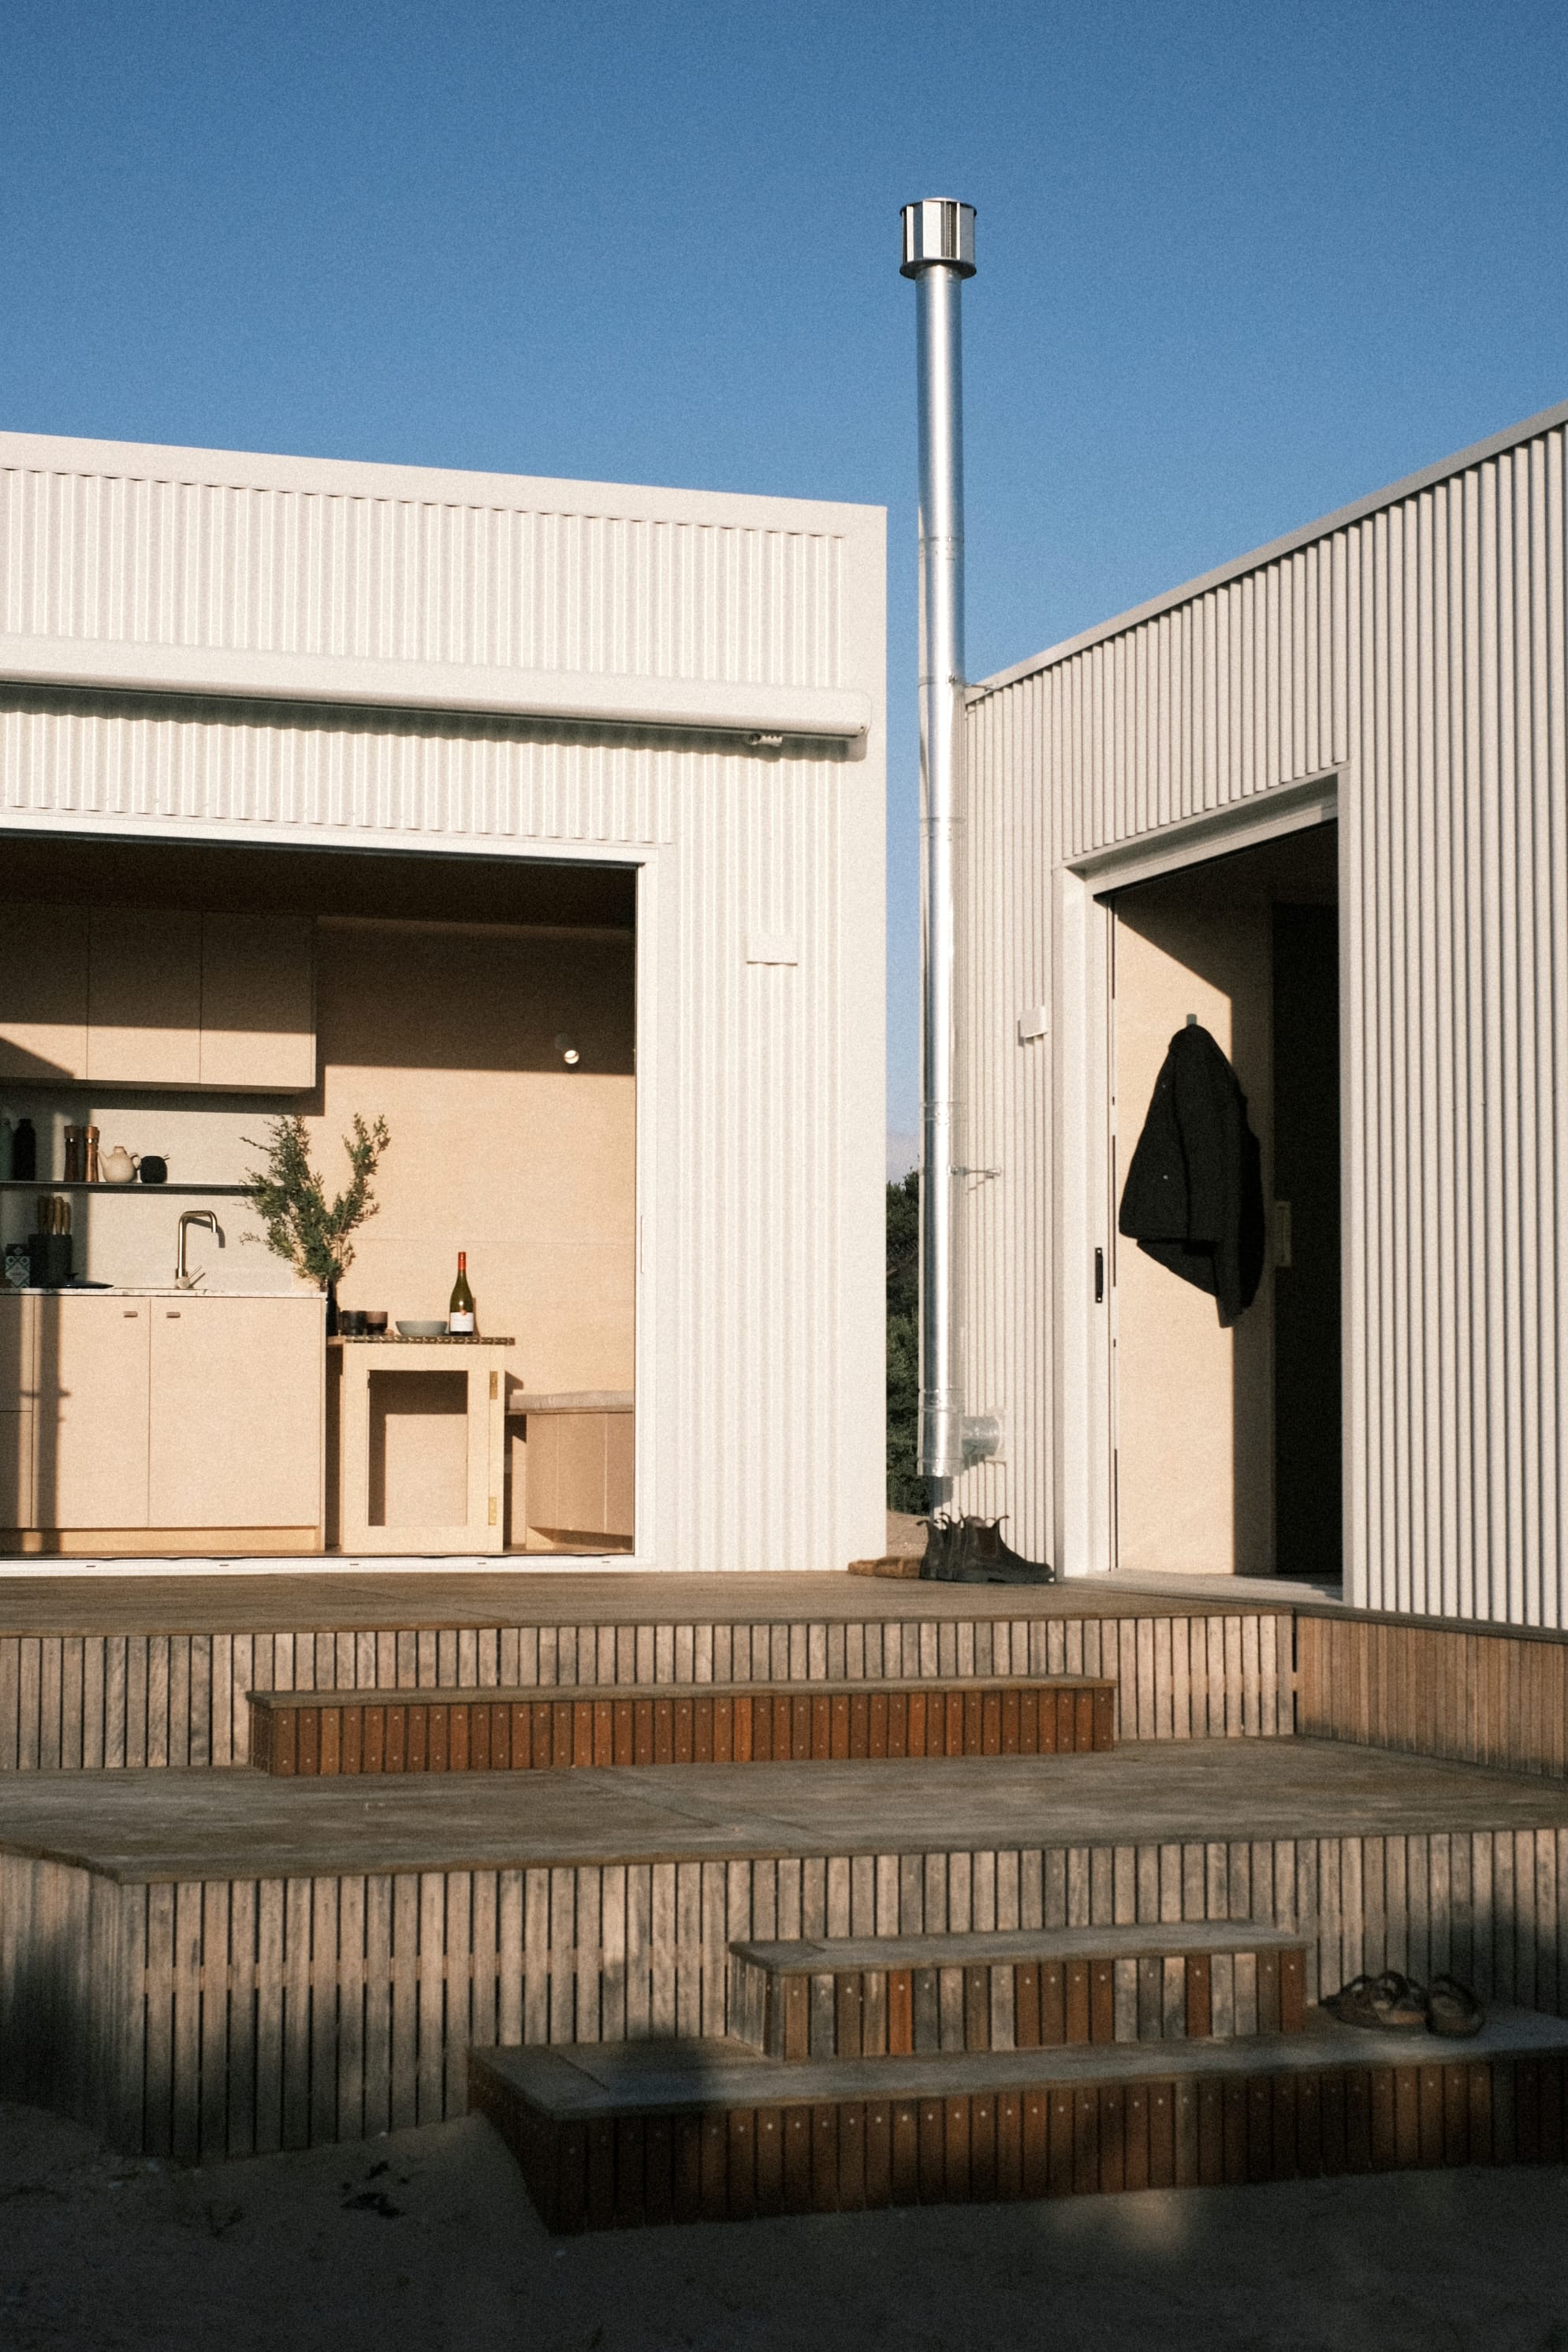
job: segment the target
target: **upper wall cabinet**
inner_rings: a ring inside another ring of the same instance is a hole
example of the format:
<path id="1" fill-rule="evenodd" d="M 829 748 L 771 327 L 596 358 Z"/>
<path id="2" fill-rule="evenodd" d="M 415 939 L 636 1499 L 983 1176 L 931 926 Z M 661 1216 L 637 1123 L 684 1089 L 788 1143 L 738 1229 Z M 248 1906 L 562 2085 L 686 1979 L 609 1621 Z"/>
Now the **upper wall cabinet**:
<path id="1" fill-rule="evenodd" d="M 92 910 L 89 920 L 87 1077 L 90 1082 L 191 1087 L 200 1084 L 200 1034 L 202 1013 L 202 915 L 185 910 L 112 908 Z"/>
<path id="2" fill-rule="evenodd" d="M 308 918 L 208 913 L 203 917 L 200 1081 L 204 1087 L 239 1089 L 307 1090 L 317 1080 L 313 971 L 313 922 Z"/>
<path id="3" fill-rule="evenodd" d="M 0 905 L 0 1076 L 47 1084 L 73 1079 L 98 1085 L 298 1092 L 316 1084 L 312 920 L 308 918 L 129 908 L 96 908 L 16 901 Z"/>
<path id="4" fill-rule="evenodd" d="M 87 1076 L 88 972 L 88 925 L 84 908 L 32 901 L 0 904 L 0 1076 L 46 1085 Z"/>

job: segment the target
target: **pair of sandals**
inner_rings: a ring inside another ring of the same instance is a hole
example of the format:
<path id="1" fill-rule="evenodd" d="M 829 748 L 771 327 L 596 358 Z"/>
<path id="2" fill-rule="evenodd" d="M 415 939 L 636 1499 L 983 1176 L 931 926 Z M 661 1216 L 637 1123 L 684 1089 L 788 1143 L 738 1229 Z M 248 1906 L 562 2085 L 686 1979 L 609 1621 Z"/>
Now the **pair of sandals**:
<path id="1" fill-rule="evenodd" d="M 1321 2001 L 1321 2008 L 1342 2023 L 1384 2031 L 1426 2031 L 1444 2038 L 1467 2039 L 1478 2033 L 1485 2021 L 1484 2007 L 1470 1988 L 1448 1974 L 1440 1975 L 1426 1989 L 1397 1971 L 1388 1969 L 1376 1976 L 1362 1975 Z"/>

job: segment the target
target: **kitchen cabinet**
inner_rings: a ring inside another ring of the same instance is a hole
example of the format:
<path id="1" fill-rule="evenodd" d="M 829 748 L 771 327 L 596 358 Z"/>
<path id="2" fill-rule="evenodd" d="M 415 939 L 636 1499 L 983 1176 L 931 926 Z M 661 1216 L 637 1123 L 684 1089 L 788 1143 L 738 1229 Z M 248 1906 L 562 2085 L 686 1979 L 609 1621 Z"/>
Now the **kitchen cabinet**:
<path id="1" fill-rule="evenodd" d="M 90 1082 L 193 1087 L 200 1082 L 201 969 L 202 917 L 184 909 L 110 908 L 93 909 L 90 917 L 87 1076 Z"/>
<path id="2" fill-rule="evenodd" d="M 26 900 L 0 903 L 0 1078 L 46 1084 L 86 1078 L 88 1045 L 88 919 L 85 908 Z"/>
<path id="3" fill-rule="evenodd" d="M 36 1298 L 37 1348 L 35 1493 L 32 1524 L 45 1531 L 73 1528 L 136 1529 L 148 1528 L 149 1300 L 110 1294 L 79 1296 L 44 1294 Z"/>
<path id="4" fill-rule="evenodd" d="M 314 924 L 310 918 L 127 907 L 93 908 L 31 902 L 0 903 L 0 1078 L 232 1091 L 305 1091 L 315 1086 Z"/>
<path id="5" fill-rule="evenodd" d="M 217 1544 L 239 1553 L 319 1550 L 321 1534 L 324 1375 L 324 1301 L 309 1297 L 249 1297 L 113 1293 L 0 1294 L 0 1528 L 18 1535 L 23 1551 L 201 1551 Z"/>
<path id="6" fill-rule="evenodd" d="M 316 1085 L 316 1055 L 313 976 L 313 923 L 310 919 L 236 914 L 205 915 L 202 919 L 200 1082 L 206 1088 L 303 1090 Z"/>
<path id="7" fill-rule="evenodd" d="M 0 1528 L 15 1528 L 29 1524 L 33 1514 L 34 1477 L 34 1396 L 37 1381 L 35 1302 L 0 1290 Z"/>
<path id="8" fill-rule="evenodd" d="M 190 1295 L 152 1299 L 149 1522 L 158 1528 L 315 1527 L 320 1518 L 324 1317 L 312 1301 Z"/>

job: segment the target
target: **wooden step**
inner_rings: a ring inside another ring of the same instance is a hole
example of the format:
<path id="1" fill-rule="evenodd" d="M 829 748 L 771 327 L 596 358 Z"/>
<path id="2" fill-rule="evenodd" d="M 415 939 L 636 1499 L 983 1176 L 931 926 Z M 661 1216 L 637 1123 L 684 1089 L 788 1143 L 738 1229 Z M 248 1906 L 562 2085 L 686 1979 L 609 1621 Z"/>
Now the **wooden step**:
<path id="1" fill-rule="evenodd" d="M 1258 1927 L 1166 1926 L 817 1941 L 738 1942 L 730 1945 L 729 2031 L 737 2038 L 776 2060 L 851 2058 L 1229 2037 L 1301 2030 L 1305 2000 L 1306 1943 L 1291 1933 Z"/>
<path id="2" fill-rule="evenodd" d="M 599 1767 L 1041 1755 L 1110 1749 L 1115 1744 L 1115 1684 L 1090 1677 L 1009 1678 L 904 1682 L 711 1685 L 668 1690 L 595 1685 L 521 1689 L 250 1693 L 250 1756 L 256 1768 L 280 1777 Z"/>
<path id="3" fill-rule="evenodd" d="M 469 2099 L 510 2147 L 544 2223 L 553 2231 L 927 2203 L 981 2202 L 1161 2187 L 1212 2186 L 1409 2168 L 1562 2160 L 1568 2024 L 1531 2011 L 1500 2010 L 1469 2043 L 1424 2035 L 1360 2032 L 1310 2011 L 1305 2031 L 1228 2044 L 1130 2045 L 908 2059 L 785 2065 L 726 2042 L 491 2049 L 469 2053 Z"/>

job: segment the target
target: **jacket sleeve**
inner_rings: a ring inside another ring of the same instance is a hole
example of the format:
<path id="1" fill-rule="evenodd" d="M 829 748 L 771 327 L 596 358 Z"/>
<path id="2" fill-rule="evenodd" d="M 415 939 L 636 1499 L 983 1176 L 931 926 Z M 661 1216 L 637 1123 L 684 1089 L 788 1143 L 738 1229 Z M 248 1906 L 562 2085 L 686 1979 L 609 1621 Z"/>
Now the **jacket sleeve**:
<path id="1" fill-rule="evenodd" d="M 1234 1227 L 1233 1142 L 1223 1080 L 1229 1081 L 1229 1070 L 1217 1046 L 1212 1053 L 1201 1052 L 1180 1034 L 1173 1045 L 1175 1120 L 1183 1150 L 1186 1177 L 1186 1223 L 1184 1237 L 1192 1244 L 1216 1248 Z M 1194 1039 L 1204 1034 L 1196 1031 L 1187 1034 Z"/>
<path id="2" fill-rule="evenodd" d="M 1118 1213 L 1118 1231 L 1126 1238 L 1142 1241 L 1182 1241 L 1186 1235 L 1188 1213 L 1186 1171 L 1173 1103 L 1173 1057 L 1168 1055 L 1157 1076 L 1145 1124 L 1129 1166 Z"/>

